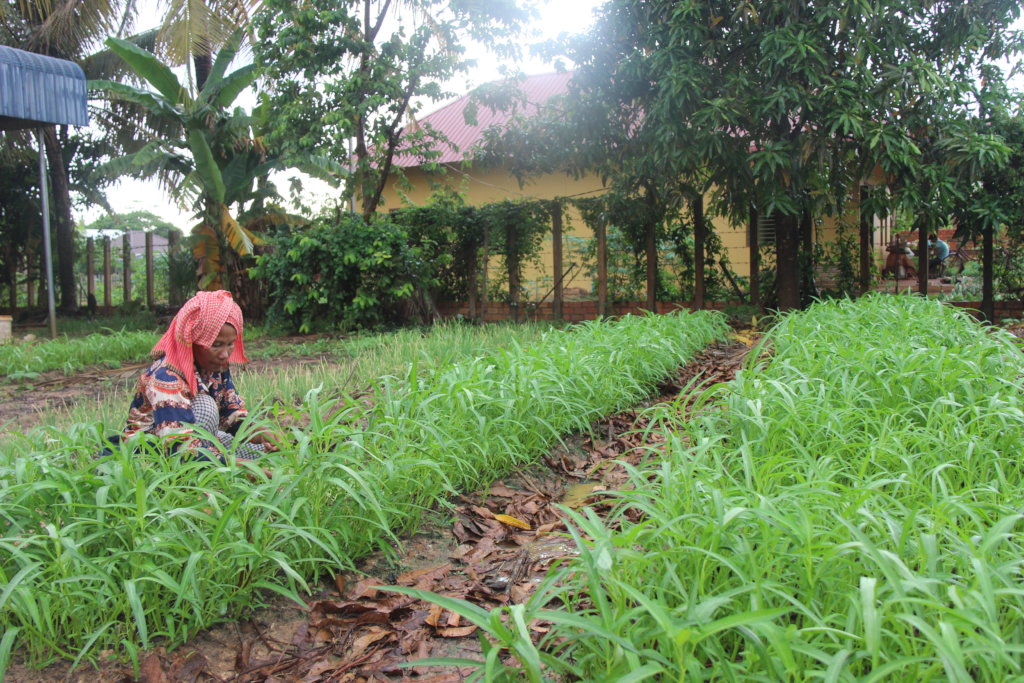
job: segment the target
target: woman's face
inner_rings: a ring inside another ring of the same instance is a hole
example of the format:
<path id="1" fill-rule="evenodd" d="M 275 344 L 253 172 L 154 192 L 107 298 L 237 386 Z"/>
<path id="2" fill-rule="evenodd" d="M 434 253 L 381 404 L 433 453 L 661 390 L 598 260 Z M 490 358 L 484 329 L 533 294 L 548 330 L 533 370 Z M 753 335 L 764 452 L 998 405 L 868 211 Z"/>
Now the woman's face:
<path id="1" fill-rule="evenodd" d="M 217 337 L 209 348 L 196 344 L 194 348 L 194 357 L 196 362 L 202 370 L 209 372 L 216 372 L 227 370 L 229 366 L 228 360 L 233 352 L 235 342 L 237 338 L 237 332 L 232 325 L 225 323 Z"/>

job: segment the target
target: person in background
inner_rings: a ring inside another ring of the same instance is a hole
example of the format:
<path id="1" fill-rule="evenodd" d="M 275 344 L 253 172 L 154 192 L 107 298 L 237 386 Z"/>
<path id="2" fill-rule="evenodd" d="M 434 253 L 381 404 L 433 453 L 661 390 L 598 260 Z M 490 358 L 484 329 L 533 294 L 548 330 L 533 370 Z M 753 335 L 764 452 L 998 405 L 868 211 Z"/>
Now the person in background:
<path id="1" fill-rule="evenodd" d="M 185 457 L 224 460 L 224 452 L 232 445 L 234 434 L 247 414 L 243 399 L 237 392 L 231 378 L 229 363 L 247 363 L 244 352 L 242 311 L 226 290 L 200 292 L 186 302 L 175 316 L 166 332 L 151 352 L 155 360 L 140 376 L 121 438 L 126 441 L 142 433 L 153 434 L 172 442 L 172 448 Z M 238 445 L 235 451 L 237 459 L 252 460 L 275 448 L 265 432 L 257 432 L 247 443 Z M 217 443 L 196 431 L 198 427 L 215 436 Z"/>
<path id="2" fill-rule="evenodd" d="M 949 255 L 950 250 L 948 244 L 944 241 L 938 238 L 936 234 L 931 234 L 928 239 L 928 243 L 930 256 L 929 263 L 929 270 L 933 271 L 939 267 Z"/>
<path id="3" fill-rule="evenodd" d="M 913 251 L 909 246 L 908 238 L 896 232 L 892 242 L 887 246 L 888 255 L 881 275 L 891 275 L 897 279 L 917 276 L 917 271 L 912 262 Z"/>

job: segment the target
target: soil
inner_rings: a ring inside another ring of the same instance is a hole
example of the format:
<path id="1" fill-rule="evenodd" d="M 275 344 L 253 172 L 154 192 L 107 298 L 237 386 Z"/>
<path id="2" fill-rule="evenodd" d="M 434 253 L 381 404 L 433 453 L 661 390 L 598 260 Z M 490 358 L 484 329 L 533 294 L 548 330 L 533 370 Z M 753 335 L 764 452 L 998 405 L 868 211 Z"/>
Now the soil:
<path id="1" fill-rule="evenodd" d="M 364 559 L 357 572 L 338 575 L 306 597 L 306 607 L 276 596 L 245 619 L 208 629 L 171 653 L 159 648 L 142 654 L 137 675 L 121 662 L 104 661 L 96 669 L 86 664 L 71 672 L 66 662 L 35 671 L 14 663 L 6 674 L 10 683 L 69 681 L 77 683 L 168 683 L 180 681 L 234 681 L 239 683 L 412 681 L 442 683 L 465 680 L 474 668 L 467 666 L 427 667 L 408 664 L 426 657 L 482 658 L 478 628 L 456 613 L 408 595 L 381 590 L 382 585 L 406 586 L 463 599 L 488 609 L 525 601 L 551 567 L 577 553 L 557 504 L 573 508 L 587 506 L 600 514 L 609 507 L 600 492 L 621 487 L 629 480 L 622 463 L 638 464 L 657 456 L 660 437 L 655 429 L 642 440 L 646 420 L 640 410 L 654 403 L 673 401 L 694 378 L 703 386 L 732 379 L 757 336 L 748 332 L 727 343 L 713 345 L 660 386 L 657 396 L 630 411 L 605 418 L 592 426 L 590 433 L 570 436 L 545 456 L 542 464 L 452 501 L 455 511 L 437 512 L 388 556 L 382 552 Z M 528 626 L 538 636 L 547 630 L 547 624 L 535 622 Z M 86 393 L 89 388 L 76 385 L 73 389 Z M 685 403 L 676 403 L 678 409 L 687 410 Z"/>

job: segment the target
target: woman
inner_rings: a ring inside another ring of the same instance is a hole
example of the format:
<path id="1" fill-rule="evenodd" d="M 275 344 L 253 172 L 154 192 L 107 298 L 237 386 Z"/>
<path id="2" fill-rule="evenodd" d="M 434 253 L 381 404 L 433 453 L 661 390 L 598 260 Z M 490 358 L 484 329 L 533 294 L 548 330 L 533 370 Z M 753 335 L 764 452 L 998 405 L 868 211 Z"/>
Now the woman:
<path id="1" fill-rule="evenodd" d="M 201 292 L 186 302 L 173 319 L 167 331 L 153 349 L 154 361 L 139 379 L 122 439 L 128 439 L 142 433 L 150 433 L 173 442 L 173 449 L 201 460 L 212 450 L 222 462 L 224 450 L 231 446 L 233 434 L 247 414 L 243 400 L 236 391 L 230 376 L 229 362 L 245 363 L 242 312 L 228 291 Z M 238 446 L 235 452 L 238 459 L 251 460 L 274 448 L 263 433 L 256 433 L 249 442 Z M 219 443 L 214 443 L 198 432 L 197 427 L 214 435 Z"/>

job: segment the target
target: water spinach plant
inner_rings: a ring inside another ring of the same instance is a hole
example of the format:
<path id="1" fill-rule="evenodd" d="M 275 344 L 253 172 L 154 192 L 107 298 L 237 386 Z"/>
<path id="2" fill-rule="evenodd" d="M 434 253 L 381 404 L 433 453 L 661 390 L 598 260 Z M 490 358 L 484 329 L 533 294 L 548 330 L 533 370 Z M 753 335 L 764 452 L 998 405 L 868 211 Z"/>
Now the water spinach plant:
<path id="1" fill-rule="evenodd" d="M 64 430 L 42 430 L 33 437 L 3 444 L 0 457 L 0 622 L 8 655 L 12 646 L 31 663 L 44 663 L 58 657 L 92 660 L 105 649 L 137 660 L 140 648 L 179 644 L 200 628 L 239 614 L 274 591 L 297 600 L 311 580 L 347 567 L 372 550 L 395 551 L 400 531 L 412 529 L 450 494 L 488 482 L 538 457 L 561 433 L 586 427 L 595 417 L 627 406 L 644 397 L 658 380 L 728 329 L 720 314 L 682 314 L 634 317 L 551 331 L 530 346 L 515 345 L 449 365 L 424 368 L 415 363 L 402 373 L 381 379 L 368 397 L 326 397 L 316 387 L 295 414 L 285 448 L 253 465 L 231 459 L 224 466 L 184 463 L 163 453 L 155 442 L 134 453 L 125 446 L 107 458 L 93 459 L 101 434 L 96 424 L 83 424 Z"/>
<path id="2" fill-rule="evenodd" d="M 492 662 L 488 680 L 559 677 L 582 680 L 648 680 L 1004 681 L 1024 674 L 1024 537 L 1024 471 L 1019 454 L 1024 437 L 1024 354 L 1007 333 L 982 328 L 964 313 L 920 297 L 871 296 L 854 302 L 827 302 L 781 320 L 733 383 L 711 388 L 698 399 L 698 415 L 681 422 L 679 406 L 659 407 L 651 412 L 666 440 L 659 463 L 635 472 L 630 486 L 614 495 L 616 511 L 603 521 L 589 511 L 570 511 L 581 556 L 550 577 L 518 618 L 552 620 L 553 628 L 537 649 L 500 618 L 487 619 L 494 641 L 515 651 L 523 670 L 511 672 Z"/>

